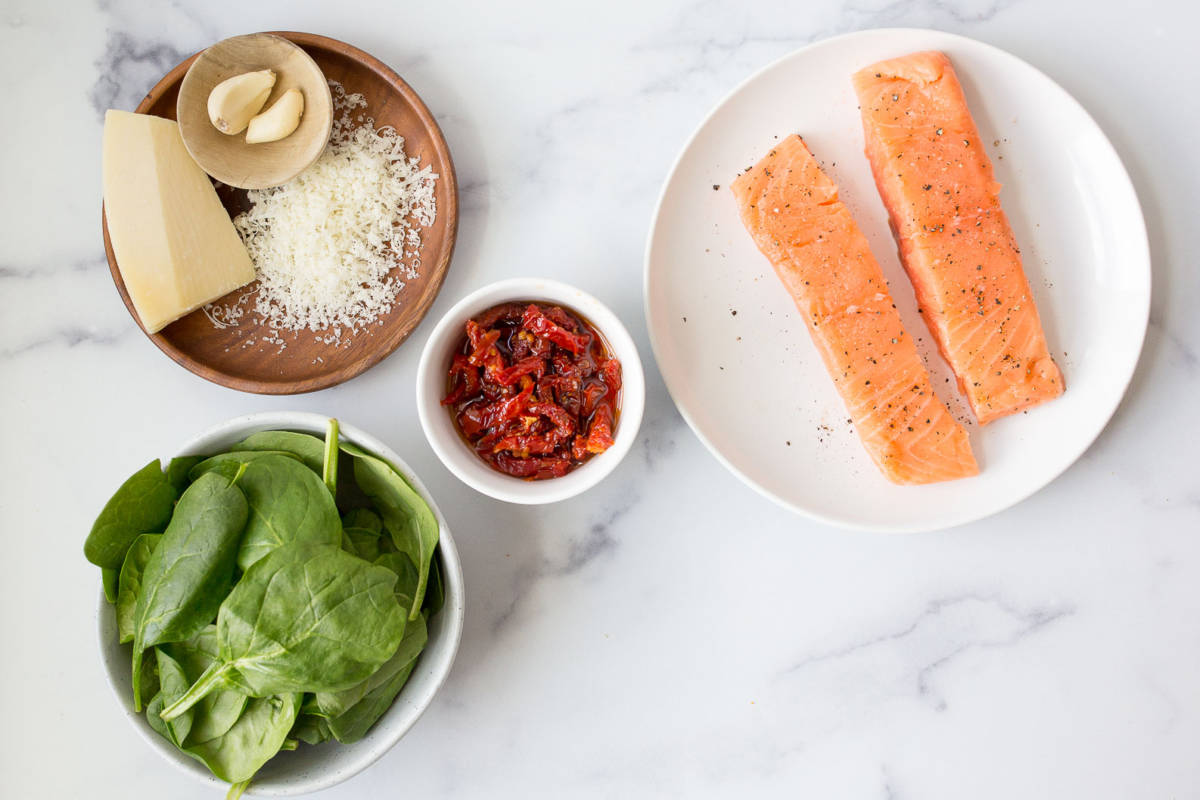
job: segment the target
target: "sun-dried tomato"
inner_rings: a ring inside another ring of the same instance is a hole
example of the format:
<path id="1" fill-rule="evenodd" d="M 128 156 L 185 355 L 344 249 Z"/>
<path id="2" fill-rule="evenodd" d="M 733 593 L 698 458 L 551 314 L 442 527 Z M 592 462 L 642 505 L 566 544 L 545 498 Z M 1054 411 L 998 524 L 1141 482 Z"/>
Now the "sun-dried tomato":
<path id="1" fill-rule="evenodd" d="M 484 411 L 483 420 L 485 428 L 494 428 L 516 419 L 525 413 L 532 396 L 533 383 L 529 381 L 521 391 L 514 395 L 498 401 L 488 406 Z"/>
<path id="2" fill-rule="evenodd" d="M 576 320 L 572 319 L 570 314 L 561 307 L 557 306 L 548 306 L 540 309 L 545 316 L 555 323 L 569 331 L 576 332 L 580 331 L 580 326 Z"/>
<path id="3" fill-rule="evenodd" d="M 530 304 L 526 309 L 522 319 L 523 328 L 540 337 L 577 355 L 585 352 L 591 340 L 595 338 L 582 333 L 575 333 L 550 319 L 537 305 Z"/>
<path id="4" fill-rule="evenodd" d="M 509 386 L 513 384 L 524 375 L 536 375 L 540 377 L 546 371 L 546 363 L 544 359 L 535 357 L 529 357 L 502 369 L 494 375 L 495 382 L 503 386 Z"/>
<path id="5" fill-rule="evenodd" d="M 544 401 L 552 401 L 563 407 L 566 412 L 574 417 L 578 417 L 583 411 L 583 405 L 581 397 L 581 381 L 574 376 L 550 374 L 541 378 L 538 383 L 539 397 Z"/>
<path id="6" fill-rule="evenodd" d="M 621 377 L 619 362 L 611 356 L 598 332 L 577 314 L 559 306 L 531 303 L 506 303 L 487 310 L 466 323 L 464 339 L 449 368 L 445 400 L 458 429 L 483 460 L 502 473 L 533 480 L 561 476 L 611 445 L 619 408 Z"/>
<path id="7" fill-rule="evenodd" d="M 476 316 L 474 320 L 468 321 L 468 326 L 473 322 L 483 329 L 491 329 L 501 322 L 515 323 L 520 321 L 527 304 L 515 302 L 501 304 L 493 307 Z"/>
<path id="8" fill-rule="evenodd" d="M 491 464 L 499 471 L 513 476 L 535 480 L 559 477 L 566 474 L 576 466 L 568 458 L 555 456 L 549 457 L 538 457 L 518 458 L 505 452 L 497 453 Z"/>
<path id="9" fill-rule="evenodd" d="M 553 354 L 550 359 L 552 365 L 556 374 L 573 377 L 577 379 L 581 379 L 585 376 L 584 365 L 576 358 L 570 354 L 562 351 Z"/>
<path id="10" fill-rule="evenodd" d="M 575 422 L 565 409 L 552 403 L 529 403 L 528 411 L 545 417 L 552 422 L 556 430 L 565 436 L 569 436 L 576 428 Z"/>
<path id="11" fill-rule="evenodd" d="M 500 330 L 488 330 L 471 320 L 466 323 L 466 331 L 470 347 L 469 357 L 470 363 L 479 367 L 483 362 L 482 358 L 489 348 L 499 340 Z"/>
<path id="12" fill-rule="evenodd" d="M 460 431 L 469 439 L 474 439 L 484 433 L 485 429 L 483 414 L 487 407 L 485 403 L 475 402 L 461 408 L 456 415 L 455 420 Z"/>
<path id="13" fill-rule="evenodd" d="M 589 418 L 593 416 L 601 402 L 608 396 L 609 390 L 605 384 L 599 381 L 592 381 L 587 384 L 582 393 L 581 406 L 581 411 L 582 415 Z"/>
<path id="14" fill-rule="evenodd" d="M 519 330 L 509 337 L 509 342 L 510 358 L 514 361 L 519 361 L 534 355 L 532 348 L 533 343 L 544 341 L 523 330 Z"/>
<path id="15" fill-rule="evenodd" d="M 480 390 L 480 379 L 477 371 L 469 365 L 466 354 L 458 353 L 453 357 L 449 373 L 451 389 L 450 393 L 442 401 L 442 405 L 453 405 L 463 398 L 478 394 Z"/>
<path id="16" fill-rule="evenodd" d="M 542 455 L 551 455 L 556 453 L 560 443 L 554 438 L 544 435 L 514 434 L 501 439 L 492 446 L 492 451 L 507 451 L 514 456 L 527 459 L 531 454 Z"/>
<path id="17" fill-rule="evenodd" d="M 613 445 L 612 433 L 613 421 L 610 410 L 606 406 L 599 409 L 593 417 L 589 429 L 585 448 L 588 453 L 596 454 L 606 450 Z"/>
<path id="18" fill-rule="evenodd" d="M 611 392 L 618 392 L 622 386 L 620 362 L 614 358 L 609 358 L 602 362 L 599 369 L 599 373 L 601 378 Z"/>

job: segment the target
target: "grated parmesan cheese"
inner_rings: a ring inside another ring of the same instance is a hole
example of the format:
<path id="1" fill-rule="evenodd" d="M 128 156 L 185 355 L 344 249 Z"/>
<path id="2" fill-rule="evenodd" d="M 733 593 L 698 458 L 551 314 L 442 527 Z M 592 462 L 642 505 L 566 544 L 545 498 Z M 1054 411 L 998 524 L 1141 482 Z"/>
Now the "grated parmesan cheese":
<path id="1" fill-rule="evenodd" d="M 360 94 L 347 94 L 341 85 L 331 81 L 336 113 L 330 144 L 315 164 L 285 186 L 247 192 L 252 207 L 233 221 L 256 267 L 259 284 L 253 310 L 272 331 L 315 331 L 321 343 L 341 345 L 343 328 L 352 333 L 376 320 L 391 309 L 405 281 L 419 276 L 421 236 L 416 226 L 429 227 L 436 217 L 434 190 L 438 176 L 405 153 L 403 139 L 391 128 L 376 130 L 370 117 L 351 118 L 352 111 L 367 104 Z M 245 296 L 229 306 L 207 310 L 216 326 L 236 325 L 245 311 Z M 276 333 L 264 341 L 283 343 Z M 398 274 L 388 276 L 399 260 Z"/>

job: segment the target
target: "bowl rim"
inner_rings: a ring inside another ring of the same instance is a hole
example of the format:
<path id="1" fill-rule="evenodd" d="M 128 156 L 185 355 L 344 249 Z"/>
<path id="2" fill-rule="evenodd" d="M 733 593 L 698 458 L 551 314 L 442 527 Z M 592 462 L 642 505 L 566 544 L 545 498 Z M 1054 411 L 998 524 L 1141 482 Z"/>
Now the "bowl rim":
<path id="1" fill-rule="evenodd" d="M 510 503 L 532 505 L 558 502 L 575 496 L 595 486 L 615 469 L 636 442 L 645 407 L 645 374 L 637 346 L 619 317 L 600 300 L 579 288 L 556 280 L 532 277 L 499 280 L 468 293 L 443 314 L 426 341 L 419 360 L 416 384 L 416 407 L 425 437 L 443 465 L 468 486 L 490 497 Z M 440 402 L 451 350 L 466 319 L 492 306 L 515 300 L 543 300 L 565 305 L 588 319 L 605 339 L 623 367 L 621 404 L 613 446 L 564 476 L 540 481 L 528 481 L 499 473 L 479 459 L 463 441 Z"/>
<path id="2" fill-rule="evenodd" d="M 445 589 L 445 603 L 439 613 L 445 615 L 436 655 L 430 665 L 433 678 L 419 696 L 404 698 L 410 702 L 392 726 L 384 729 L 375 728 L 360 742 L 367 742 L 373 734 L 386 731 L 387 735 L 347 763 L 281 783 L 268 780 L 263 783 L 252 781 L 246 792 L 248 796 L 280 797 L 301 795 L 326 789 L 357 775 L 383 757 L 413 726 L 429 707 L 449 676 L 461 642 L 465 613 L 464 579 L 460 559 L 448 524 L 425 485 L 400 456 L 382 441 L 352 424 L 339 420 L 339 435 L 390 463 L 428 503 L 439 524 L 439 555 Z M 98 596 L 96 625 L 99 653 L 107 684 L 122 711 L 139 735 L 172 766 L 206 784 L 216 787 L 227 787 L 226 783 L 210 773 L 203 765 L 176 749 L 150 728 L 143 715 L 132 712 L 129 699 L 115 680 L 110 663 L 109 651 L 122 647 L 110 634 L 115 623 L 111 620 L 111 607 L 101 590 Z M 174 455 L 204 454 L 196 451 L 211 448 L 208 442 L 263 430 L 291 430 L 314 433 L 324 431 L 330 416 L 309 412 L 265 411 L 238 416 L 216 424 L 193 436 L 174 451 Z M 399 707 L 406 685 L 386 714 Z M 421 655 L 426 656 L 434 648 L 428 645 Z"/>

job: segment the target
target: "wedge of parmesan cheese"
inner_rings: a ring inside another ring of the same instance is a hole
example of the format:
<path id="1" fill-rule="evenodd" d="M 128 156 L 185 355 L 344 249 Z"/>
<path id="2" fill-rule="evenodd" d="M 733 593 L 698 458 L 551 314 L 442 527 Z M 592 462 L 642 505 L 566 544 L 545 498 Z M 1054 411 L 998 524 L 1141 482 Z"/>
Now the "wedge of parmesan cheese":
<path id="1" fill-rule="evenodd" d="M 120 273 L 144 329 L 151 334 L 198 308 L 254 280 L 255 268 L 212 184 L 185 149 L 176 121 L 109 109 L 105 118 L 103 149 L 103 185 L 107 228 Z"/>

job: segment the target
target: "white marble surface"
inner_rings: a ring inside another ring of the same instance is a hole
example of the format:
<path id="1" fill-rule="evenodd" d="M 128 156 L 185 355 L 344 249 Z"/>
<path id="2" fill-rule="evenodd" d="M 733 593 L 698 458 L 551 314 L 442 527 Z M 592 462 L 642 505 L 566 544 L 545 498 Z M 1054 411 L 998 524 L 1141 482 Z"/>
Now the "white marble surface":
<path id="1" fill-rule="evenodd" d="M 1200 476 L 1195 398 L 1200 391 L 1200 228 L 1196 223 L 1200 102 L 1194 83 L 1197 6 L 1184 0 L 1123 4 L 1026 0 L 604 3 L 184 2 L 180 3 L 0 1 L 0 166 L 0 418 L 0 524 L 6 566 L 1 584 L 0 795 L 6 798 L 213 797 L 147 749 L 121 715 L 105 683 L 95 643 L 96 573 L 79 551 L 92 518 L 121 477 L 216 421 L 258 408 L 311 410 L 341 416 L 388 440 L 420 473 L 441 502 L 461 548 L 469 597 L 465 638 L 448 684 L 423 719 L 381 763 L 323 797 L 612 797 L 625 796 L 879 798 L 1180 798 L 1200 796 Z M 828 529 L 773 507 L 724 471 L 680 421 L 652 364 L 641 309 L 642 252 L 653 201 L 679 145 L 712 105 L 751 71 L 816 38 L 863 27 L 929 26 L 972 35 L 1025 57 L 1075 94 L 1108 132 L 1132 173 L 1151 231 L 1155 284 L 1151 328 L 1132 388 L 1110 426 L 1078 464 L 1032 499 L 996 517 L 951 532 L 890 538 Z M 431 318 L 384 364 L 336 389 L 290 399 L 244 395 L 204 382 L 173 364 L 140 334 L 113 290 L 99 239 L 99 142 L 104 107 L 130 108 L 181 57 L 227 35 L 265 29 L 311 30 L 350 41 L 394 66 L 422 95 L 441 122 L 459 168 L 463 211 L 456 257 L 432 316 L 481 283 L 521 274 L 551 275 L 586 287 L 615 308 L 637 338 L 649 371 L 648 411 L 639 446 L 608 481 L 576 501 L 540 510 L 497 504 L 463 487 L 435 460 L 415 421 L 411 383 Z"/>

